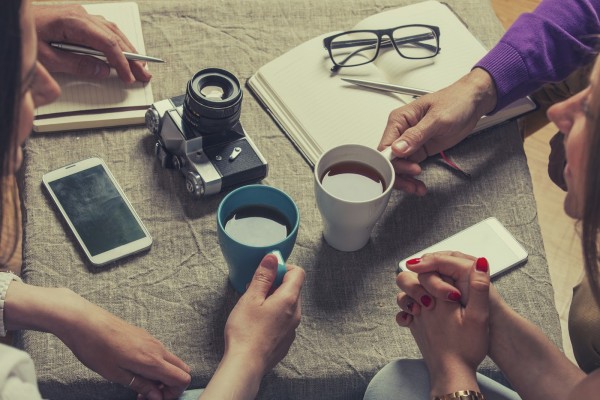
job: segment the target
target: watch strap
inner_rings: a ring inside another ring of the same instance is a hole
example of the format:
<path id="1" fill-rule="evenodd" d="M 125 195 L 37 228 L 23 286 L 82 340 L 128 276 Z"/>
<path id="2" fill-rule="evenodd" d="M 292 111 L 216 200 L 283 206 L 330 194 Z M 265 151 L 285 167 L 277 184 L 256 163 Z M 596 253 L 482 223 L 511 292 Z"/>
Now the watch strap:
<path id="1" fill-rule="evenodd" d="M 13 281 L 17 281 L 21 282 L 21 280 L 18 276 L 11 272 L 0 272 L 0 337 L 6 336 L 6 331 L 4 323 L 4 309 L 5 299 L 8 288 Z"/>
<path id="2" fill-rule="evenodd" d="M 477 391 L 469 390 L 464 390 L 451 393 L 440 396 L 434 396 L 432 400 L 485 400 L 483 394 Z"/>

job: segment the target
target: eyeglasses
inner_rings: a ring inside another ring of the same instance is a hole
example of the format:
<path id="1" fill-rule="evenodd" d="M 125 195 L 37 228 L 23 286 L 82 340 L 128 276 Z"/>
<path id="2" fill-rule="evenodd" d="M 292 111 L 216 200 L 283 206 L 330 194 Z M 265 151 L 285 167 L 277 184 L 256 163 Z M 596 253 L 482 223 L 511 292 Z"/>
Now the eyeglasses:
<path id="1" fill-rule="evenodd" d="M 374 61 L 378 55 L 380 48 L 389 48 L 393 46 L 401 57 L 409 59 L 425 59 L 435 57 L 440 51 L 439 43 L 440 29 L 436 26 L 414 24 L 401 26 L 389 29 L 375 30 L 360 30 L 343 32 L 323 39 L 323 44 L 334 64 L 330 71 L 337 72 L 340 68 L 363 65 Z"/>

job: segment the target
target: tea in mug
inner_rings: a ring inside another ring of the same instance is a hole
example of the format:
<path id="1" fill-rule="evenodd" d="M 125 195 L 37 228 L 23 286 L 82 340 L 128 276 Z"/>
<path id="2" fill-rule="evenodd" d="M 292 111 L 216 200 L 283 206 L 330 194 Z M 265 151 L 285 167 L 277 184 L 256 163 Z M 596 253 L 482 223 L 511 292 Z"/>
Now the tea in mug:
<path id="1" fill-rule="evenodd" d="M 261 205 L 248 205 L 235 210 L 226 219 L 224 223 L 224 229 L 227 234 L 236 241 L 243 244 L 251 246 L 260 247 L 268 246 L 282 241 L 289 235 L 292 230 L 292 225 L 282 213 L 276 209 L 272 207 Z"/>
<path id="2" fill-rule="evenodd" d="M 386 189 L 386 184 L 384 179 L 380 173 L 369 165 L 353 161 L 346 161 L 337 163 L 326 169 L 321 178 L 321 183 L 326 192 L 340 199 L 359 202 L 371 200 L 381 195 Z"/>

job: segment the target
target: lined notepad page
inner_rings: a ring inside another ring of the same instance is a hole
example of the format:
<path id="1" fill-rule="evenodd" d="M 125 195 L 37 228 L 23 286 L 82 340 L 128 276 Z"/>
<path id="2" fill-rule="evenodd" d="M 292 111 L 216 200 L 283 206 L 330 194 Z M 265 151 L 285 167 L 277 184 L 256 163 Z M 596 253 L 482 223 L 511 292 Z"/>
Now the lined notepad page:
<path id="1" fill-rule="evenodd" d="M 56 102 L 37 108 L 36 116 L 70 113 L 74 112 L 147 106 L 153 102 L 151 85 L 138 82 L 131 84 L 124 84 L 113 69 L 109 78 L 103 80 L 79 78 L 75 78 L 71 75 L 63 74 L 54 74 L 53 76 L 61 87 L 61 94 Z M 107 19 L 115 23 L 128 38 L 140 54 L 145 54 L 145 50 L 138 7 L 136 3 L 129 2 L 125 3 L 103 3 L 83 5 L 90 14 L 102 15 Z"/>

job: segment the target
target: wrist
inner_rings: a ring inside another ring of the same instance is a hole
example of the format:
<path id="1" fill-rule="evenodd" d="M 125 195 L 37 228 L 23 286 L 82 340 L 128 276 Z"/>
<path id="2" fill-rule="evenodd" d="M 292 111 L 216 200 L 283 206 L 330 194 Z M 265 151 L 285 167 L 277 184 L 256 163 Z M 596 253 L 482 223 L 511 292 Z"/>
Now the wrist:
<path id="1" fill-rule="evenodd" d="M 58 336 L 59 331 L 69 329 L 70 321 L 76 319 L 74 310 L 81 302 L 82 298 L 70 290 L 62 288 L 49 288 L 33 286 L 15 282 L 8 290 L 6 298 L 4 315 L 7 328 L 11 330 L 28 329 L 52 333 Z"/>
<path id="2" fill-rule="evenodd" d="M 477 105 L 477 109 L 481 115 L 486 115 L 495 109 L 497 101 L 497 93 L 495 83 L 492 77 L 488 72 L 481 68 L 476 67 L 472 69 L 466 77 L 469 85 L 473 87 L 473 92 L 475 95 L 474 99 Z"/>
<path id="3" fill-rule="evenodd" d="M 258 392 L 263 375 L 263 371 L 254 360 L 248 359 L 232 353 L 226 352 L 213 376 L 200 398 L 204 400 L 230 398 L 234 398 L 239 400 L 254 399 Z"/>
<path id="4" fill-rule="evenodd" d="M 461 390 L 468 390 L 479 391 L 476 376 L 476 371 L 472 368 L 461 362 L 448 362 L 446 367 L 439 365 L 435 368 L 429 368 L 430 372 L 430 393 L 432 397 L 441 396 Z"/>

